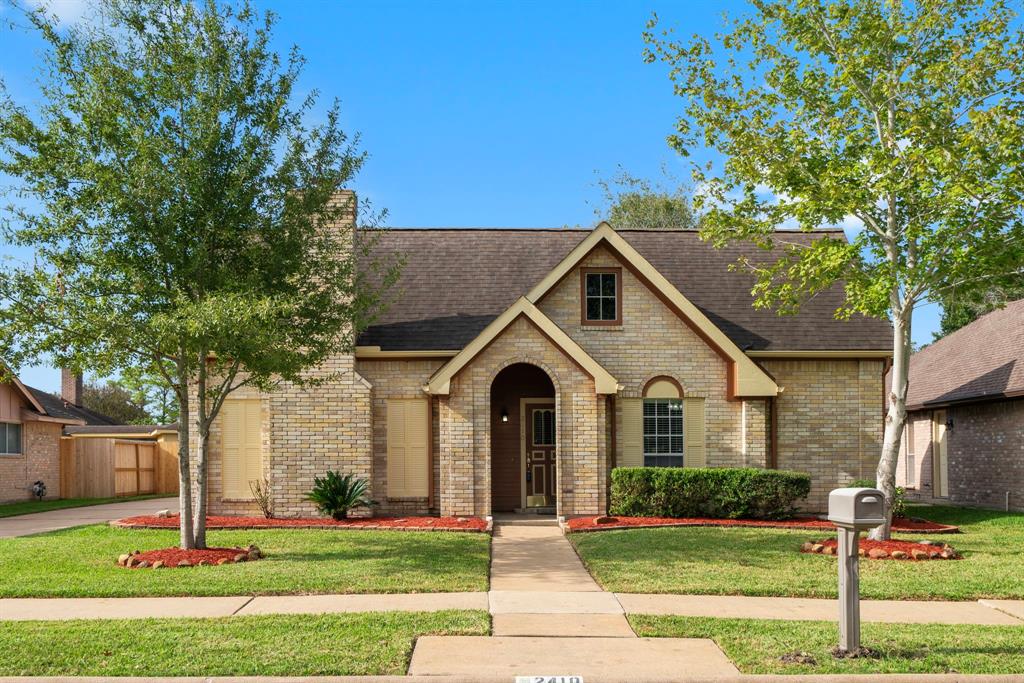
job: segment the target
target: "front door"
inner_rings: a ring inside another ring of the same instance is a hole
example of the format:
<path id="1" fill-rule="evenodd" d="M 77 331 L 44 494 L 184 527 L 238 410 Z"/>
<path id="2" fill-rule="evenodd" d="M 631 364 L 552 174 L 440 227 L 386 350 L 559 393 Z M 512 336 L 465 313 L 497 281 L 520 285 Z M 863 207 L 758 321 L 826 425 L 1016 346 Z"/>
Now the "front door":
<path id="1" fill-rule="evenodd" d="M 555 504 L 557 487 L 555 459 L 556 434 L 555 407 L 553 403 L 530 403 L 525 406 L 527 415 L 525 435 L 525 472 L 527 499 L 527 507 L 547 507 Z"/>

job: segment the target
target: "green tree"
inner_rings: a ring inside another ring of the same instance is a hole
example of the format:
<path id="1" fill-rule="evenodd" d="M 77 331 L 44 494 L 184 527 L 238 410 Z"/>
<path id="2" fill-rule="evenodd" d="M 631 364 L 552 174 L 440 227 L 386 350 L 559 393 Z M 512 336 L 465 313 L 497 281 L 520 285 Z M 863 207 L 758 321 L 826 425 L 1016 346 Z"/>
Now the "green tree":
<path id="1" fill-rule="evenodd" d="M 751 15 L 732 19 L 714 42 L 700 36 L 681 42 L 669 31 L 655 31 L 656 17 L 645 32 L 647 61 L 665 60 L 676 91 L 687 103 L 669 143 L 684 155 L 701 145 L 721 155 L 721 163 L 693 167 L 703 236 L 719 247 L 733 240 L 750 240 L 779 256 L 765 265 L 743 262 L 756 275 L 755 305 L 790 312 L 821 291 L 842 281 L 847 298 L 837 315 L 863 314 L 891 319 L 893 332 L 893 367 L 882 449 L 876 476 L 891 511 L 898 449 L 905 422 L 911 328 L 914 306 L 959 286 L 1019 272 L 1024 234 L 1024 125 L 1024 38 L 1014 27 L 1015 15 L 1002 0 L 843 0 L 755 0 Z M 841 222 L 850 217 L 864 226 L 850 241 L 825 235 L 806 247 L 772 238 L 777 226 L 791 224 L 804 231 Z M 890 522 L 872 532 L 875 538 L 887 538 L 890 531 Z"/>
<path id="2" fill-rule="evenodd" d="M 655 182 L 635 176 L 619 166 L 618 171 L 611 179 L 599 178 L 597 184 L 602 194 L 602 205 L 594 210 L 599 220 L 606 220 L 616 229 L 656 230 L 696 228 L 692 207 L 689 187 L 675 179 L 664 169 L 665 182 Z"/>
<path id="3" fill-rule="evenodd" d="M 210 427 L 228 394 L 245 385 L 271 391 L 280 382 L 312 384 L 305 371 L 352 347 L 355 334 L 370 321 L 396 271 L 394 263 L 358 269 L 370 239 L 350 223 L 356 212 L 354 195 L 338 192 L 362 166 L 365 156 L 340 127 L 337 102 L 312 126 L 308 124 L 317 94 L 298 99 L 294 91 L 304 60 L 295 48 L 284 58 L 270 49 L 274 16 L 258 14 L 249 6 L 185 0 L 99 0 L 93 17 L 64 31 L 40 9 L 24 12 L 46 43 L 40 80 L 41 103 L 32 110 L 0 92 L 0 171 L 19 181 L 17 189 L 36 201 L 8 207 L 4 229 L 10 242 L 35 248 L 38 264 L 0 274 L 0 351 L 17 365 L 49 353 L 59 365 L 108 377 L 129 366 L 164 378 L 180 407 L 181 547 L 205 547 L 207 456 Z"/>
<path id="4" fill-rule="evenodd" d="M 999 308 L 1010 302 L 1024 298 L 1024 281 L 1017 280 L 978 288 L 952 288 L 942 293 L 940 297 L 942 312 L 939 333 L 932 333 L 935 341 L 958 329 L 967 325 L 983 315 Z"/>
<path id="5" fill-rule="evenodd" d="M 172 386 L 167 383 L 165 377 L 173 374 L 173 367 L 165 367 L 164 373 L 155 373 L 144 368 L 129 367 L 122 370 L 118 384 L 126 389 L 130 394 L 135 402 L 144 407 L 152 422 L 163 425 L 173 423 L 178 420 L 178 402 Z"/>
<path id="6" fill-rule="evenodd" d="M 89 382 L 84 385 L 81 400 L 82 406 L 111 418 L 120 424 L 148 424 L 153 421 L 144 404 L 138 402 L 132 393 L 115 381 L 108 381 L 102 384 Z"/>

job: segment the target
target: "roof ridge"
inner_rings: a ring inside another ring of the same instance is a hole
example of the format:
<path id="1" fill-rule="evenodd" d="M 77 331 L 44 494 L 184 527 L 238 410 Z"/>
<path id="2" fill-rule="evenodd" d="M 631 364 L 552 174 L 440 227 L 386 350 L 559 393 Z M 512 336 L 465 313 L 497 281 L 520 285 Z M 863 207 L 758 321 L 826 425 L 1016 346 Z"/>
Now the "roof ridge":
<path id="1" fill-rule="evenodd" d="M 580 227 L 555 227 L 477 226 L 383 226 L 381 227 L 364 227 L 360 230 L 367 231 L 434 232 L 448 231 L 453 232 L 541 232 L 564 233 L 591 233 L 596 228 Z M 628 228 L 613 229 L 617 232 L 642 233 L 698 233 L 700 228 L 676 228 L 654 229 Z M 807 231 L 789 228 L 775 228 L 772 234 L 826 234 L 845 233 L 844 228 L 819 228 Z"/>

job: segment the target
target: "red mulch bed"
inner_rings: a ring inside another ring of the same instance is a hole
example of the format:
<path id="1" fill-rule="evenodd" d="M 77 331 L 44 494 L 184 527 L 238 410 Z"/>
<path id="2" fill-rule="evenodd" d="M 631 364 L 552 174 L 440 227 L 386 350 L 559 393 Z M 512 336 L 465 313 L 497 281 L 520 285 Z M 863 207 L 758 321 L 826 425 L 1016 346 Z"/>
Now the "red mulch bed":
<path id="1" fill-rule="evenodd" d="M 236 562 L 235 558 L 241 555 L 246 558 L 237 561 L 255 561 L 258 557 L 250 554 L 248 549 L 215 547 L 215 548 L 185 550 L 180 548 L 166 548 L 130 554 L 127 563 L 117 562 L 123 566 L 134 569 L 147 568 L 158 568 L 162 567 L 175 568 L 185 560 L 185 566 L 194 566 L 204 563 L 210 565 L 226 564 Z"/>
<path id="2" fill-rule="evenodd" d="M 880 541 L 861 539 L 859 543 L 859 551 L 861 556 L 871 559 L 892 559 L 913 561 L 918 560 L 963 559 L 950 545 L 934 545 L 913 541 L 898 540 Z M 800 552 L 836 555 L 838 546 L 838 540 L 833 538 L 820 541 L 804 543 Z"/>
<path id="3" fill-rule="evenodd" d="M 207 516 L 207 529 L 253 529 L 298 528 L 373 530 L 487 532 L 487 523 L 484 519 L 475 517 L 432 517 L 424 516 L 360 518 L 337 521 L 329 518 L 276 518 L 229 516 Z M 127 517 L 111 523 L 116 526 L 138 528 L 177 528 L 179 524 L 178 514 L 166 517 L 148 516 Z"/>
<path id="4" fill-rule="evenodd" d="M 787 520 L 761 520 L 696 518 L 630 517 L 582 517 L 569 520 L 568 525 L 570 532 L 585 532 L 627 528 L 644 528 L 682 526 L 751 527 L 790 529 L 834 529 L 835 525 L 828 521 L 815 518 L 795 518 Z M 960 528 L 917 519 L 899 518 L 893 520 L 893 530 L 917 533 L 958 533 Z"/>

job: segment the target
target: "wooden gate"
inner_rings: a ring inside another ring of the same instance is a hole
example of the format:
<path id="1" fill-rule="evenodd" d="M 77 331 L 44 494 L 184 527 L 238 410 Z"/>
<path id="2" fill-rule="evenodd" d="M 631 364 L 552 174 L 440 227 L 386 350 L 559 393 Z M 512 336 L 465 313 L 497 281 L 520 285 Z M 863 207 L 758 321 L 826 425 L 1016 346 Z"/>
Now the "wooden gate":
<path id="1" fill-rule="evenodd" d="M 115 496 L 131 496 L 154 493 L 156 489 L 156 444 L 151 442 L 129 441 L 115 441 Z"/>

